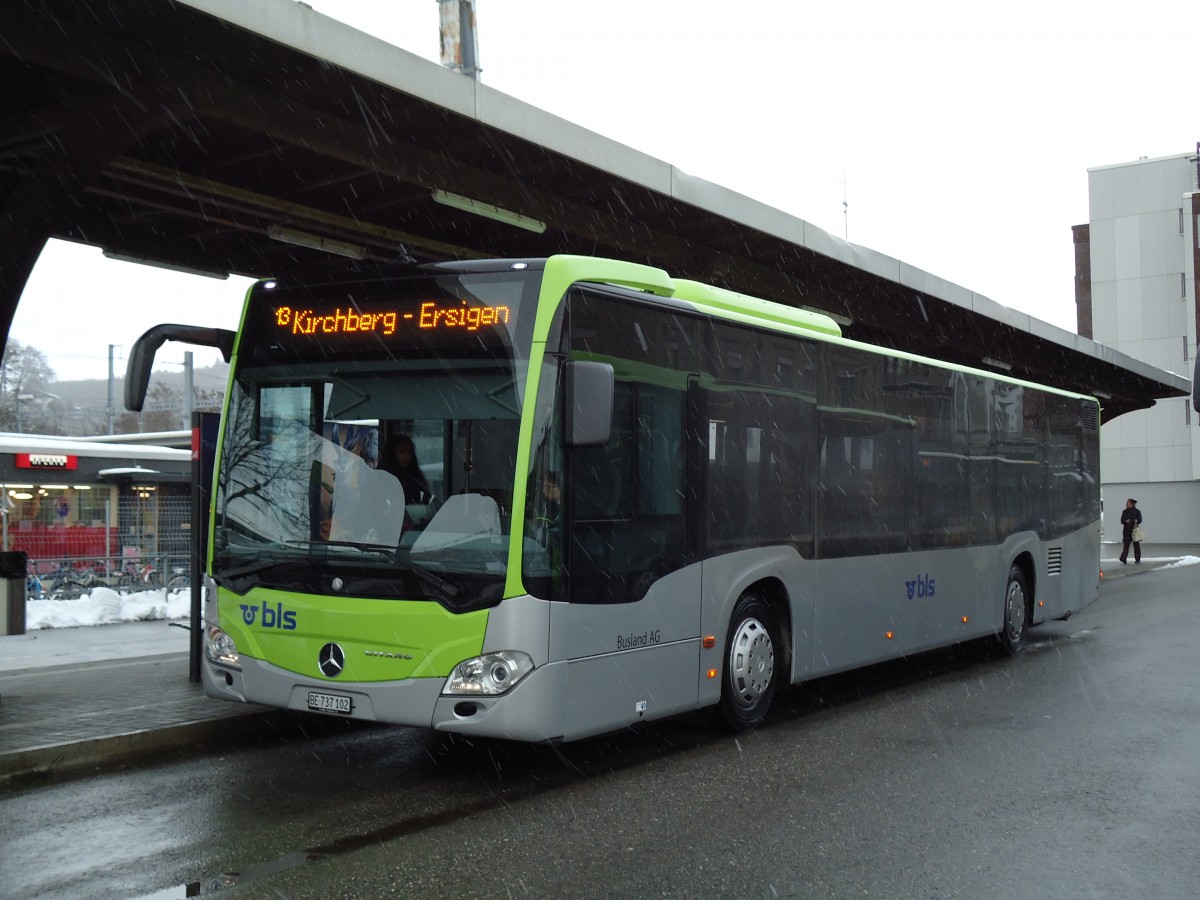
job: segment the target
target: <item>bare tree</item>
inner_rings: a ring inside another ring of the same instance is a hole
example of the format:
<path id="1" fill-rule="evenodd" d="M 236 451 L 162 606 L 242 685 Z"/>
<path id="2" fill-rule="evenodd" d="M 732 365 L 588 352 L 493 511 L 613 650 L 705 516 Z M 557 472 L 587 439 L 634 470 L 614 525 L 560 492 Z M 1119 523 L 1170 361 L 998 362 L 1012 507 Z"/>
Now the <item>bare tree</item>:
<path id="1" fill-rule="evenodd" d="M 0 428 L 12 431 L 33 430 L 46 431 L 46 402 L 59 399 L 49 391 L 56 377 L 43 351 L 10 338 L 0 363 Z"/>
<path id="2" fill-rule="evenodd" d="M 156 381 L 149 389 L 142 419 L 142 430 L 152 432 L 168 431 L 180 428 L 183 405 L 183 396 L 181 391 L 161 381 Z"/>

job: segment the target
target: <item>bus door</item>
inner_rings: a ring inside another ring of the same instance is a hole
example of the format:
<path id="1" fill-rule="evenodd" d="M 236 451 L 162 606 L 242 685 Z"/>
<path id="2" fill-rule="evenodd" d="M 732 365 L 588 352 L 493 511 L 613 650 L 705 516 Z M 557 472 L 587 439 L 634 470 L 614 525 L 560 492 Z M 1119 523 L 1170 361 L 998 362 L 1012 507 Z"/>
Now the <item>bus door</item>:
<path id="1" fill-rule="evenodd" d="M 686 390 L 676 387 L 616 380 L 612 432 L 605 446 L 569 449 L 566 454 L 567 476 L 563 499 L 567 521 L 567 604 L 556 604 L 551 617 L 550 658 L 568 662 L 565 738 L 569 739 L 695 708 L 697 699 L 699 566 L 688 566 L 688 443 L 684 436 Z"/>
<path id="2" fill-rule="evenodd" d="M 717 637 L 722 647 L 733 604 L 745 591 L 768 592 L 773 600 L 785 605 L 778 618 L 789 625 L 779 639 L 793 638 L 795 651 L 778 655 L 791 660 L 791 671 L 782 674 L 783 680 L 803 678 L 812 667 L 811 640 L 814 622 L 815 568 L 813 564 L 815 465 L 812 399 L 788 380 L 788 391 L 756 385 L 711 382 L 697 394 L 703 417 L 703 510 L 700 516 L 703 566 L 702 634 Z M 769 359 L 794 357 L 804 349 L 766 341 L 759 354 Z M 702 700 L 715 701 L 720 691 L 719 681 L 704 680 Z"/>

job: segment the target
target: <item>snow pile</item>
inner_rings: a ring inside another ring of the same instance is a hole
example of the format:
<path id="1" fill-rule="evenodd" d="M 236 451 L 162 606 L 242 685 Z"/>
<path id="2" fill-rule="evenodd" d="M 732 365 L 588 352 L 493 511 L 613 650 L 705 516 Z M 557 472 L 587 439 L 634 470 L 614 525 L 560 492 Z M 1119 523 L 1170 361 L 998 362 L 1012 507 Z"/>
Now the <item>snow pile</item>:
<path id="1" fill-rule="evenodd" d="M 1188 555 L 1190 556 L 1184 556 L 1164 567 L 1165 568 L 1172 568 L 1200 564 L 1200 557 Z"/>
<path id="2" fill-rule="evenodd" d="M 29 599 L 26 606 L 26 630 L 91 626 L 124 622 L 188 618 L 190 614 L 190 589 L 167 591 L 162 589 L 123 594 L 109 588 L 97 587 L 88 594 L 73 600 Z"/>

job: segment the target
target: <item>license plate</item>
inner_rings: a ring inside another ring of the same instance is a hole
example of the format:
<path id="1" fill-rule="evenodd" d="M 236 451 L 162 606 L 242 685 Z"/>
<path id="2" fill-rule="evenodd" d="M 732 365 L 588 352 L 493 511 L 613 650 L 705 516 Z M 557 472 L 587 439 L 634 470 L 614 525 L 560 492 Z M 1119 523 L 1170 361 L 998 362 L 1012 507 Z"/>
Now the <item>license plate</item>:
<path id="1" fill-rule="evenodd" d="M 347 715 L 351 713 L 351 700 L 350 696 L 337 695 L 315 692 L 308 692 L 307 703 L 309 709 L 322 712 L 330 712 Z"/>

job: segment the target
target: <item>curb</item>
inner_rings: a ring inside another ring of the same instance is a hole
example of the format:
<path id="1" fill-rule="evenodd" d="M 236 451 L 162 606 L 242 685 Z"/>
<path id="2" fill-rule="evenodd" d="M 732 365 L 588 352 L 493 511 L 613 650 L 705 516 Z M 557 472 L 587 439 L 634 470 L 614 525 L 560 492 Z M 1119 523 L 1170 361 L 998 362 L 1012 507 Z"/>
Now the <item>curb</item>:
<path id="1" fill-rule="evenodd" d="M 1138 575 L 1168 567 L 1179 561 L 1177 557 L 1158 562 L 1150 563 L 1118 565 L 1106 570 L 1102 569 L 1103 581 L 1108 581 Z"/>
<path id="2" fill-rule="evenodd" d="M 0 788 L 24 782 L 40 782 L 77 774 L 83 770 L 107 763 L 126 763 L 174 750 L 199 748 L 216 741 L 235 742 L 245 737 L 248 731 L 256 732 L 263 727 L 280 728 L 290 717 L 288 711 L 256 707 L 217 718 L 192 721 L 164 727 L 146 729 L 93 739 L 48 745 L 16 751 L 0 756 Z"/>

